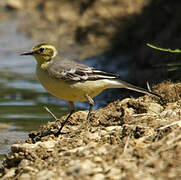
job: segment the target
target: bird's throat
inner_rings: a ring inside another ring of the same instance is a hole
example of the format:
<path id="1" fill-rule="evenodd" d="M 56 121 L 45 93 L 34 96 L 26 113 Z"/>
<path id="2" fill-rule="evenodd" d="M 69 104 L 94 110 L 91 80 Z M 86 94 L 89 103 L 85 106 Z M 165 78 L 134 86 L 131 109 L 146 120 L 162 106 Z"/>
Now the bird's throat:
<path id="1" fill-rule="evenodd" d="M 47 69 L 49 65 L 49 62 L 45 62 L 41 64 L 41 68 L 44 70 L 48 70 Z"/>
<path id="2" fill-rule="evenodd" d="M 35 58 L 37 62 L 40 66 L 47 63 L 51 61 L 51 58 L 47 56 L 34 55 Z"/>

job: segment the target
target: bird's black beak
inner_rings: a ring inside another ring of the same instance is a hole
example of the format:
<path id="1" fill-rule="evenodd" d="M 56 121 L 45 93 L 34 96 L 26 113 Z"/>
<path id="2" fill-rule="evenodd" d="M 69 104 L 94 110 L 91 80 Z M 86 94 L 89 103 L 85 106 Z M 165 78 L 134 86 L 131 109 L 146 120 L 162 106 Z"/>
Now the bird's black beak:
<path id="1" fill-rule="evenodd" d="M 34 53 L 34 51 L 28 51 L 30 52 L 25 52 L 20 54 L 21 56 L 26 55 L 33 55 Z"/>

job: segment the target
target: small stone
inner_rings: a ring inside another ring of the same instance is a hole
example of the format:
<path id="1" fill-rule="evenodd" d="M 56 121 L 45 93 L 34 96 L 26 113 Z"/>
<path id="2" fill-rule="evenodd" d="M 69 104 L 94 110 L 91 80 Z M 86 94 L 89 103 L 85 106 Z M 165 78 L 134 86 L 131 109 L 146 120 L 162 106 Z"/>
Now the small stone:
<path id="1" fill-rule="evenodd" d="M 8 171 L 1 179 L 1 180 L 5 180 L 9 178 L 9 179 L 13 177 L 14 175 L 15 177 L 15 169 L 12 169 L 8 170 Z"/>
<path id="2" fill-rule="evenodd" d="M 110 131 L 117 131 L 122 129 L 122 126 L 110 126 L 105 128 L 107 129 L 105 130 Z"/>
<path id="3" fill-rule="evenodd" d="M 70 162 L 70 164 L 74 164 L 69 168 L 67 169 L 66 174 L 70 176 L 70 175 L 72 176 L 76 176 L 76 177 L 85 175 L 90 174 L 93 172 L 96 166 L 95 163 L 94 163 L 88 159 L 84 161 L 74 161 Z"/>
<path id="4" fill-rule="evenodd" d="M 56 143 L 58 142 L 52 140 L 51 141 L 47 141 L 39 143 L 38 145 L 42 147 L 47 149 L 49 151 L 53 151 L 54 148 Z"/>
<path id="5" fill-rule="evenodd" d="M 94 161 L 98 163 L 98 162 L 102 162 L 102 158 L 98 156 L 95 156 L 94 159 Z"/>
<path id="6" fill-rule="evenodd" d="M 108 132 L 105 130 L 100 130 L 99 132 L 100 136 L 105 136 Z"/>
<path id="7" fill-rule="evenodd" d="M 98 148 L 96 150 L 95 154 L 100 155 L 106 155 L 108 152 L 105 145 L 103 145 Z"/>
<path id="8" fill-rule="evenodd" d="M 100 140 L 101 138 L 98 132 L 93 133 L 89 132 L 86 132 L 85 136 L 89 139 L 92 140 Z"/>
<path id="9" fill-rule="evenodd" d="M 20 176 L 19 180 L 31 180 L 31 178 L 30 174 L 26 173 L 24 173 Z"/>
<path id="10" fill-rule="evenodd" d="M 21 168 L 23 168 L 29 165 L 30 164 L 29 160 L 25 159 L 24 159 L 19 163 L 18 167 Z"/>
<path id="11" fill-rule="evenodd" d="M 113 178 L 111 179 L 119 180 L 120 178 L 120 176 L 121 172 L 119 168 L 111 168 L 109 174 L 108 172 L 108 177 Z"/>
<path id="12" fill-rule="evenodd" d="M 25 151 L 25 149 L 32 149 L 36 147 L 36 144 L 32 144 L 24 143 L 22 144 L 13 144 L 11 147 L 11 151 L 14 152 Z"/>
<path id="13" fill-rule="evenodd" d="M 76 177 L 80 175 L 81 170 L 81 166 L 79 164 L 74 166 L 73 166 L 67 169 L 66 174 L 69 176 L 75 176 Z"/>
<path id="14" fill-rule="evenodd" d="M 148 112 L 156 114 L 155 113 L 157 114 L 162 112 L 163 110 L 163 108 L 160 104 L 156 103 L 150 103 L 149 105 Z"/>
<path id="15" fill-rule="evenodd" d="M 38 148 L 42 147 L 48 149 L 46 150 L 51 151 L 53 150 L 55 145 L 57 142 L 53 140 L 49 140 L 51 141 L 39 142 L 38 142 L 34 144 L 25 143 L 21 144 L 13 144 L 11 147 L 11 151 L 14 152 L 18 152 L 23 151 L 24 153 L 24 151 L 29 149 L 29 150 Z"/>
<path id="16" fill-rule="evenodd" d="M 92 178 L 92 180 L 104 180 L 105 178 L 106 177 L 102 174 L 101 173 L 94 175 Z"/>
<path id="17" fill-rule="evenodd" d="M 30 166 L 26 166 L 22 169 L 26 172 L 32 172 L 37 173 L 38 171 L 39 170 L 35 168 Z"/>
<path id="18" fill-rule="evenodd" d="M 11 9 L 22 9 L 23 7 L 22 1 L 20 0 L 9 0 L 6 2 L 6 6 Z"/>
<path id="19" fill-rule="evenodd" d="M 95 142 L 91 142 L 87 144 L 87 147 L 91 148 L 95 148 L 97 145 L 97 143 Z"/>
<path id="20" fill-rule="evenodd" d="M 55 179 L 54 176 L 55 178 L 55 174 L 51 171 L 47 170 L 43 170 L 41 171 L 36 174 L 36 178 L 34 178 L 40 180 L 44 180 L 53 179 L 51 180 Z"/>

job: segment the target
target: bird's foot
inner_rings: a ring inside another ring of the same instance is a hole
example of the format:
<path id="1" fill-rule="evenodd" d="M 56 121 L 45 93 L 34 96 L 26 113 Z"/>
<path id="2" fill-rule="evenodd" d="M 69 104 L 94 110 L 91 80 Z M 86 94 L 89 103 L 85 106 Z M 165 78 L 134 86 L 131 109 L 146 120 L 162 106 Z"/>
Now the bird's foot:
<path id="1" fill-rule="evenodd" d="M 55 134 L 54 132 L 54 136 L 57 137 L 60 135 L 65 134 L 74 135 L 80 133 L 84 130 L 86 132 L 91 132 L 92 129 L 90 123 L 91 115 L 90 111 L 87 117 L 85 122 L 84 122 L 75 130 L 68 132 L 62 132 L 62 129 L 70 117 L 73 112 L 71 112 L 63 123 L 61 123 L 61 125 L 59 129 Z"/>
<path id="2" fill-rule="evenodd" d="M 78 128 L 69 132 L 64 132 L 58 131 L 54 134 L 56 138 L 57 137 L 60 135 L 64 134 L 75 135 L 79 133 L 79 134 L 83 131 L 87 132 L 91 131 L 91 129 L 90 125 L 89 125 L 86 123 L 82 123 Z"/>
<path id="3" fill-rule="evenodd" d="M 63 135 L 70 134 L 70 132 L 63 132 L 59 131 L 61 132 L 57 131 L 58 132 L 54 133 L 54 136 L 57 137 L 60 135 Z"/>

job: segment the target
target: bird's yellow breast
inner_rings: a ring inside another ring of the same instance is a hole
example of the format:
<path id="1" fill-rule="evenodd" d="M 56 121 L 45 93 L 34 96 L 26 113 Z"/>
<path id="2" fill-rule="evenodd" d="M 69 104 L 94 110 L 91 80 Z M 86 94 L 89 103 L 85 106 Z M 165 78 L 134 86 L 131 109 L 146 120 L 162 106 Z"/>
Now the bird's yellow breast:
<path id="1" fill-rule="evenodd" d="M 59 98 L 69 101 L 87 101 L 85 95 L 89 95 L 90 97 L 94 97 L 96 96 L 105 89 L 107 88 L 107 84 L 104 81 L 100 80 L 92 81 L 72 82 L 67 82 L 61 79 L 53 78 L 49 76 L 48 72 L 44 71 L 40 66 L 37 66 L 37 68 L 36 73 L 39 80 L 45 89 L 51 94 Z"/>

